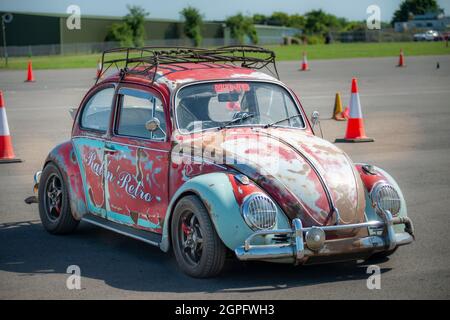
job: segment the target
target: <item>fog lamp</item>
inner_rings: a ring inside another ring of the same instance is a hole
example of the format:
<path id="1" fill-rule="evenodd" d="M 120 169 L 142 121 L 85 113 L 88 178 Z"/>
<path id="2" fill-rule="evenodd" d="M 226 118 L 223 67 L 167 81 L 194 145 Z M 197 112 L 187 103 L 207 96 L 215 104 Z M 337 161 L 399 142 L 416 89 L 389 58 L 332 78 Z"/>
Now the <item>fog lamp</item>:
<path id="1" fill-rule="evenodd" d="M 307 231 L 305 237 L 306 244 L 308 248 L 314 251 L 318 251 L 319 250 L 323 247 L 325 240 L 325 233 L 322 229 L 315 227 L 313 227 Z"/>

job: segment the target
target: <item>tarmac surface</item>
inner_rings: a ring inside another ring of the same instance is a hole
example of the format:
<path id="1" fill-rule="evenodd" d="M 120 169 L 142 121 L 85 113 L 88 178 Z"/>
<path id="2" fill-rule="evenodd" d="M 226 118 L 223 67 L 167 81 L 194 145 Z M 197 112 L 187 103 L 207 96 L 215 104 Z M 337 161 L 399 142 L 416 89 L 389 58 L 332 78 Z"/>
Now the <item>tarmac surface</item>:
<path id="1" fill-rule="evenodd" d="M 386 58 L 310 61 L 311 72 L 298 72 L 299 62 L 278 63 L 281 79 L 298 94 L 308 115 L 314 110 L 320 111 L 324 137 L 331 141 L 344 135 L 346 123 L 330 120 L 336 92 L 341 92 L 344 105 L 348 103 L 351 78 L 357 76 L 367 135 L 375 139 L 375 143 L 339 144 L 355 162 L 368 162 L 384 168 L 396 178 L 406 198 L 409 215 L 415 223 L 416 242 L 400 249 L 388 259 L 371 262 L 381 267 L 381 290 L 369 290 L 366 285 L 368 263 L 344 263 L 303 267 L 265 263 L 243 263 L 232 259 L 222 275 L 214 279 L 200 280 L 190 278 L 181 273 L 172 254 L 165 254 L 157 248 L 99 228 L 82 223 L 76 233 L 68 236 L 53 236 L 44 231 L 39 219 L 37 205 L 26 205 L 23 200 L 32 194 L 32 174 L 40 169 L 47 154 L 53 146 L 69 138 L 72 122 L 67 110 L 78 105 L 87 90 L 94 82 L 95 69 L 35 71 L 36 83 L 24 83 L 26 71 L 0 71 L 0 89 L 4 91 L 8 118 L 16 155 L 25 161 L 17 164 L 0 164 L 0 299 L 103 299 L 118 298 L 157 299 L 389 299 L 450 299 L 450 56 L 406 57 L 407 68 L 395 68 L 397 58 Z M 81 290 L 69 290 L 66 286 L 68 265 L 78 265 L 81 269 Z M 439 60 L 441 69 L 435 68 Z"/>

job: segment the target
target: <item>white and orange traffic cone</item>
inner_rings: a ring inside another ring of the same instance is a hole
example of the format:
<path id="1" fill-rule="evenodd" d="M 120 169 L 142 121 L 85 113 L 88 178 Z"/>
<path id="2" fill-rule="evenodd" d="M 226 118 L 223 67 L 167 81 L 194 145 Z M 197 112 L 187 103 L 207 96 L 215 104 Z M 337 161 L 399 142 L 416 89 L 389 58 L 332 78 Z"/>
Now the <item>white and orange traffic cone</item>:
<path id="1" fill-rule="evenodd" d="M 367 137 L 365 132 L 363 118 L 362 114 L 360 101 L 357 84 L 357 79 L 353 77 L 352 81 L 350 102 L 349 107 L 350 107 L 350 111 L 345 137 L 340 139 L 336 139 L 335 142 L 372 142 L 375 140 Z"/>
<path id="2" fill-rule="evenodd" d="M 308 64 L 306 52 L 303 52 L 303 58 L 300 71 L 308 71 L 310 70 Z"/>
<path id="3" fill-rule="evenodd" d="M 406 65 L 404 59 L 404 54 L 403 49 L 400 49 L 399 60 L 397 67 L 405 67 Z"/>
<path id="4" fill-rule="evenodd" d="M 0 163 L 4 163 L 21 162 L 21 160 L 16 158 L 14 153 L 11 139 L 9 129 L 6 113 L 4 100 L 2 91 L 0 91 Z"/>
<path id="5" fill-rule="evenodd" d="M 102 75 L 102 65 L 100 61 L 101 60 L 98 60 L 97 65 L 96 75 L 96 79 L 100 79 Z"/>
<path id="6" fill-rule="evenodd" d="M 27 70 L 27 77 L 25 81 L 26 82 L 35 82 L 35 80 L 32 67 L 32 62 L 33 61 L 29 60 Z"/>

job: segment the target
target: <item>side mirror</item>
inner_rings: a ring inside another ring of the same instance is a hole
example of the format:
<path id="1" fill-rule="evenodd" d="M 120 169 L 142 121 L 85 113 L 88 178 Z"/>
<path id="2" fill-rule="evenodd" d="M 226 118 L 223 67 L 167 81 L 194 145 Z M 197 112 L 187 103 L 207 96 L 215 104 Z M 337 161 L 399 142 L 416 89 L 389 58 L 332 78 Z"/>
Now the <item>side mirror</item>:
<path id="1" fill-rule="evenodd" d="M 315 126 L 318 125 L 319 125 L 321 137 L 323 138 L 323 134 L 321 126 L 319 117 L 320 115 L 318 111 L 314 111 L 311 116 L 312 130 L 314 130 Z"/>
<path id="2" fill-rule="evenodd" d="M 145 123 L 145 126 L 148 131 L 153 132 L 160 128 L 160 123 L 159 119 L 158 119 L 154 117 L 155 118 L 153 118 L 149 120 Z"/>
<path id="3" fill-rule="evenodd" d="M 73 108 L 69 109 L 69 111 L 70 115 L 72 119 L 72 120 L 76 120 L 75 119 L 77 112 L 78 109 L 76 108 Z"/>
<path id="4" fill-rule="evenodd" d="M 319 122 L 319 115 L 320 115 L 318 111 L 313 111 L 312 115 L 311 116 L 311 121 L 313 129 L 314 129 L 314 128 Z"/>

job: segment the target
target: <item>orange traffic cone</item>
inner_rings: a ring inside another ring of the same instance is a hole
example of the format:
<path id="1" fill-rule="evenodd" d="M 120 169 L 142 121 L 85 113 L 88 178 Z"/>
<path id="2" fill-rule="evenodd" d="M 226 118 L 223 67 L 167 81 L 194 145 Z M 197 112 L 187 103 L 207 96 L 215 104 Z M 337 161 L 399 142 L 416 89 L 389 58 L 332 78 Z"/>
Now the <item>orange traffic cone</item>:
<path id="1" fill-rule="evenodd" d="M 4 104 L 3 93 L 4 92 L 0 91 L 0 163 L 4 163 L 21 162 L 21 160 L 16 158 L 14 153 L 7 120 L 5 107 Z"/>
<path id="2" fill-rule="evenodd" d="M 100 79 L 102 75 L 102 66 L 100 60 L 98 60 L 97 64 L 96 79 Z"/>
<path id="3" fill-rule="evenodd" d="M 350 111 L 348 106 L 347 106 L 342 113 L 342 115 L 345 119 L 349 119 L 350 115 Z"/>
<path id="4" fill-rule="evenodd" d="M 406 65 L 404 61 L 404 54 L 402 49 L 400 49 L 399 61 L 397 67 L 405 67 Z"/>
<path id="5" fill-rule="evenodd" d="M 28 63 L 28 67 L 27 78 L 25 81 L 26 82 L 33 82 L 35 81 L 32 68 L 32 64 L 31 59 Z"/>
<path id="6" fill-rule="evenodd" d="M 306 53 L 307 52 L 303 52 L 303 58 L 300 71 L 308 71 L 310 70 L 308 64 Z"/>
<path id="7" fill-rule="evenodd" d="M 333 112 L 332 119 L 339 121 L 343 121 L 346 120 L 346 119 L 343 114 L 342 104 L 341 99 L 339 91 L 338 93 L 336 93 L 334 110 Z"/>
<path id="8" fill-rule="evenodd" d="M 372 142 L 375 140 L 367 137 L 365 133 L 364 126 L 359 96 L 357 84 L 357 79 L 353 77 L 352 82 L 350 105 L 350 116 L 348 120 L 345 138 L 337 139 L 336 138 L 335 142 Z"/>

